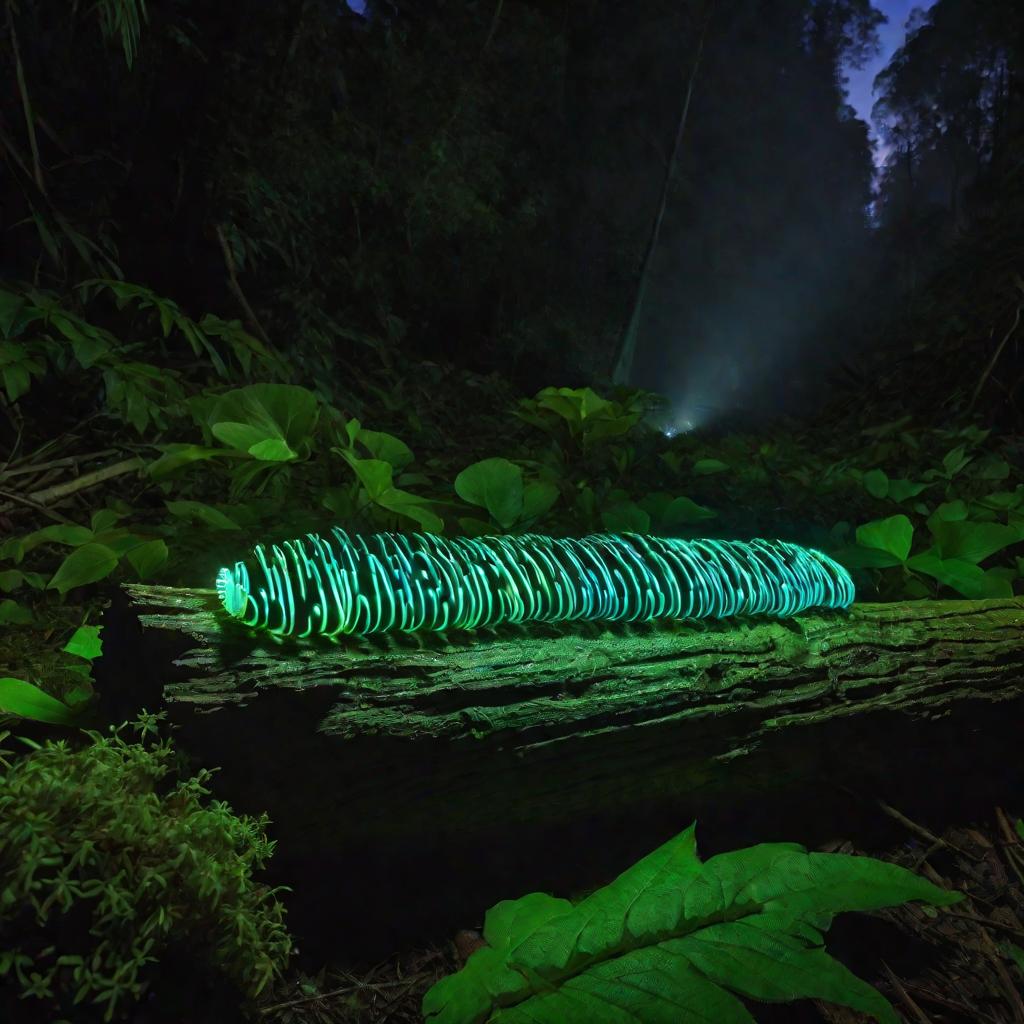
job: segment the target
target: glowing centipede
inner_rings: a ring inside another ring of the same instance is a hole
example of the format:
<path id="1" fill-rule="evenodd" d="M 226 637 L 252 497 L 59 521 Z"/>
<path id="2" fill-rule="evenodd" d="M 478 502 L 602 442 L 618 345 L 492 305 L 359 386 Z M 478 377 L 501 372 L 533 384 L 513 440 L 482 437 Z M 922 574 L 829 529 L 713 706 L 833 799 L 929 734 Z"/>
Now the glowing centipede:
<path id="1" fill-rule="evenodd" d="M 250 626 L 266 629 L 276 634 L 306 636 L 472 628 L 500 623 L 585 620 L 636 621 L 753 615 L 791 616 L 812 607 L 846 608 L 854 601 L 854 585 L 846 570 L 822 552 L 783 541 L 682 540 L 634 534 L 555 538 L 535 534 L 447 539 L 428 534 L 381 533 L 353 536 L 335 527 L 326 538 L 313 534 L 277 545 L 256 545 L 251 559 L 220 569 L 216 589 L 228 614 Z"/>

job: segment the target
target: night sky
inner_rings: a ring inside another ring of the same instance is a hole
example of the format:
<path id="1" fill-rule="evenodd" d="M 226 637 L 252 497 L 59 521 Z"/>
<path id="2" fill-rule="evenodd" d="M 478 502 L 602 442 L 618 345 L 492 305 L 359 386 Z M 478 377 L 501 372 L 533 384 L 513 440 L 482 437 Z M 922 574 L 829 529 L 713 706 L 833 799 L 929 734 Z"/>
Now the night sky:
<path id="1" fill-rule="evenodd" d="M 905 35 L 905 26 L 911 12 L 916 8 L 929 9 L 936 0 L 875 0 L 874 6 L 885 14 L 889 21 L 878 29 L 882 48 L 877 56 L 868 62 L 862 70 L 854 70 L 849 73 L 849 101 L 861 118 L 871 125 L 871 110 L 873 105 L 872 86 L 874 78 L 884 67 L 894 52 L 902 45 Z M 877 152 L 875 162 L 882 163 L 884 152 Z"/>

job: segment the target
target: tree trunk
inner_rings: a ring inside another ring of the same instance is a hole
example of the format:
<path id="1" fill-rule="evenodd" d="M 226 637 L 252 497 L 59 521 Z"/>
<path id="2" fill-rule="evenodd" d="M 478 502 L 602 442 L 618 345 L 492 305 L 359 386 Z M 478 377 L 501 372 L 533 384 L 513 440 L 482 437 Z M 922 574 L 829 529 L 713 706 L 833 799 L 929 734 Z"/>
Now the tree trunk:
<path id="1" fill-rule="evenodd" d="M 807 614 L 785 620 L 715 620 L 636 626 L 579 623 L 438 634 L 288 642 L 245 629 L 222 613 L 214 592 L 137 585 L 125 587 L 108 612 L 98 686 L 115 721 L 162 708 L 180 728 L 176 742 L 206 766 L 221 766 L 214 788 L 240 812 L 268 811 L 286 863 L 308 874 L 310 859 L 361 866 L 361 884 L 378 871 L 391 889 L 412 851 L 437 854 L 430 884 L 449 911 L 457 902 L 441 873 L 468 899 L 468 867 L 450 850 L 470 840 L 508 856 L 508 843 L 522 844 L 595 815 L 651 814 L 668 807 L 681 828 L 699 812 L 821 782 L 883 788 L 893 780 L 948 764 L 963 744 L 965 709 L 1001 706 L 996 723 L 1010 718 L 1006 703 L 1024 697 L 1024 599 L 855 605 L 848 613 Z M 490 865 L 491 901 L 520 894 L 513 881 L 493 892 L 494 872 L 514 880 L 516 872 Z M 986 736 L 986 754 L 997 757 L 997 735 Z"/>

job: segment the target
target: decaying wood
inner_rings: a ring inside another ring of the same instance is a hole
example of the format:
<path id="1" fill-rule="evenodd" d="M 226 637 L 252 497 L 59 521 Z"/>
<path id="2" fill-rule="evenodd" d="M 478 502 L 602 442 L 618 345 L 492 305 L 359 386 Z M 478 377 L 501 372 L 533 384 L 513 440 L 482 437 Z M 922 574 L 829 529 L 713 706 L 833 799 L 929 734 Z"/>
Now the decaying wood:
<path id="1" fill-rule="evenodd" d="M 238 627 L 224 616 L 213 592 L 129 585 L 125 613 L 142 627 L 131 660 L 145 654 L 149 687 L 119 694 L 119 710 L 126 713 L 144 694 L 150 709 L 165 704 L 176 722 L 194 730 L 205 717 L 219 736 L 243 734 L 259 747 L 304 737 L 284 735 L 286 726 L 335 745 L 379 746 L 393 756 L 395 743 L 434 749 L 438 775 L 405 779 L 401 786 L 414 804 L 418 788 L 442 782 L 460 789 L 471 783 L 483 794 L 500 751 L 510 771 L 548 765 L 547 789 L 559 785 L 558 814 L 569 804 L 633 799 L 650 793 L 662 776 L 672 775 L 683 791 L 708 773 L 757 749 L 773 736 L 846 718 L 895 713 L 924 720 L 947 714 L 966 701 L 1002 702 L 1024 695 L 1024 599 L 858 604 L 848 613 L 807 614 L 789 620 L 713 621 L 634 627 L 579 624 L 538 628 L 511 627 L 443 637 L 427 635 L 285 642 Z M 262 734 L 259 708 L 270 701 L 288 715 Z M 476 818 L 516 812 L 486 803 L 463 811 Z M 545 813 L 544 802 L 522 791 L 531 817 Z M 216 748 L 206 751 L 219 764 Z"/>
<path id="2" fill-rule="evenodd" d="M 176 743 L 205 767 L 217 767 L 215 793 L 240 812 L 270 814 L 280 882 L 304 881 L 293 898 L 293 918 L 332 931 L 341 900 L 347 916 L 361 909 L 360 949 L 389 949 L 388 920 L 400 919 L 414 931 L 418 912 L 426 928 L 463 927 L 494 901 L 543 885 L 556 892 L 616 872 L 696 817 L 742 843 L 756 836 L 809 841 L 806 819 L 833 835 L 857 809 L 840 791 L 861 794 L 877 819 L 876 797 L 909 810 L 920 795 L 946 803 L 959 795 L 931 781 L 942 776 L 988 808 L 998 797 L 980 789 L 1020 778 L 1019 721 L 1024 699 L 1024 599 L 856 605 L 849 613 L 806 614 L 789 620 L 712 621 L 632 627 L 583 623 L 343 640 L 280 640 L 229 621 L 212 592 L 132 585 L 121 591 L 108 612 L 97 687 L 115 721 L 163 708 L 177 727 Z M 803 800 L 803 816 L 785 822 Z"/>

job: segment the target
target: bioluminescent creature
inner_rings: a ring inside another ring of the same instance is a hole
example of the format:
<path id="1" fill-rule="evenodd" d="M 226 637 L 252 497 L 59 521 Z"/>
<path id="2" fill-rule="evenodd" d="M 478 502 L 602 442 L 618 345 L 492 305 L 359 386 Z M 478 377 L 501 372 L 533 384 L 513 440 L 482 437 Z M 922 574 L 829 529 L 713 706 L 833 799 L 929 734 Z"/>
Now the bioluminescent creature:
<path id="1" fill-rule="evenodd" d="M 846 608 L 854 601 L 854 584 L 844 568 L 820 551 L 781 541 L 683 540 L 633 534 L 556 538 L 534 534 L 447 539 L 428 534 L 381 533 L 356 536 L 334 527 L 326 537 L 313 534 L 277 545 L 257 545 L 251 558 L 220 570 L 216 587 L 227 613 L 246 624 L 282 635 L 368 634 L 389 631 L 430 631 L 532 621 L 685 619 L 750 614 L 789 616 L 813 607 Z"/>

